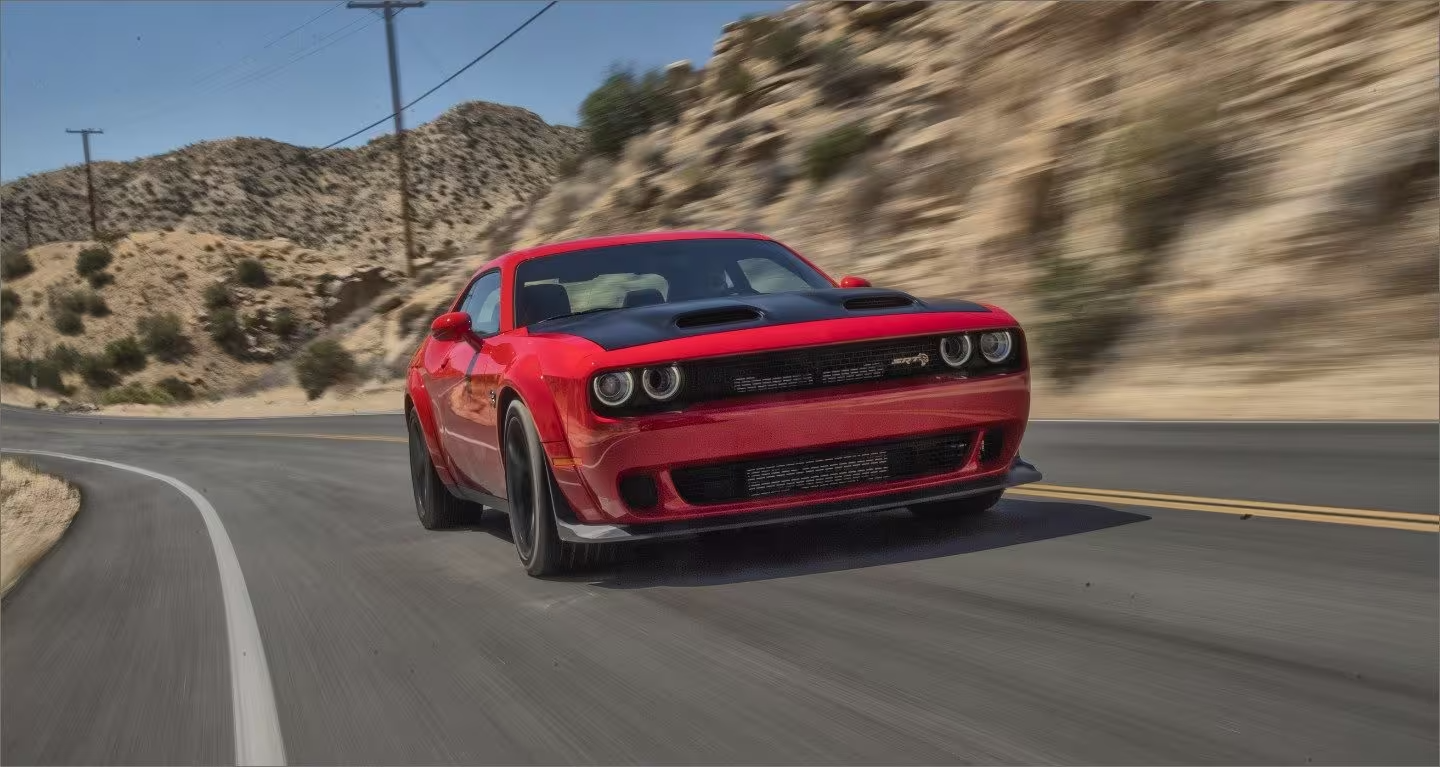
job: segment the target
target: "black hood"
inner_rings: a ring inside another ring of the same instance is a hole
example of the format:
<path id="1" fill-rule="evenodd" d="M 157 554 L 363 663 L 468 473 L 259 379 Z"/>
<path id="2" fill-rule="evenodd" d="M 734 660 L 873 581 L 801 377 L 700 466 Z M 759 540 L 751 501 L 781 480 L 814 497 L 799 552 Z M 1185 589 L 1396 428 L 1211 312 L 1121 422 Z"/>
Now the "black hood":
<path id="1" fill-rule="evenodd" d="M 964 300 L 922 300 L 901 291 L 879 288 L 845 289 L 835 288 L 738 297 L 716 298 L 657 304 L 553 318 L 530 325 L 531 333 L 561 333 L 585 338 L 610 351 L 680 338 L 777 325 L 868 316 L 952 312 L 990 312 L 984 306 Z"/>

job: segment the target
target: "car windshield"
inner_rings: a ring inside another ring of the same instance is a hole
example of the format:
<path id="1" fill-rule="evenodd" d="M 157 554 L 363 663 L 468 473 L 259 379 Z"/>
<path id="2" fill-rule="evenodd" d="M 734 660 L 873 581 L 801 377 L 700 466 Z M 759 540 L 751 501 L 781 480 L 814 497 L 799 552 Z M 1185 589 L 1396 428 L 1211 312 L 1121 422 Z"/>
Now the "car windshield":
<path id="1" fill-rule="evenodd" d="M 784 247 L 772 241 L 736 238 L 712 238 L 638 243 L 586 249 L 527 260 L 518 265 L 516 272 L 516 324 L 521 326 L 568 314 L 698 299 L 776 293 L 834 287 L 829 280 Z"/>

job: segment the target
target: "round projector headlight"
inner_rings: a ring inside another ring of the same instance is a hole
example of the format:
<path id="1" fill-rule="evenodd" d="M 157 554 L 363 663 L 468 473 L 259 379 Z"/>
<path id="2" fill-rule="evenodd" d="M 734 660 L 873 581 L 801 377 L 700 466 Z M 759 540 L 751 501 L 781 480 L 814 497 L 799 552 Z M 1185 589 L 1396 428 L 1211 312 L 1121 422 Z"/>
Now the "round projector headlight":
<path id="1" fill-rule="evenodd" d="M 1013 346 L 1011 334 L 1005 331 L 999 332 L 988 332 L 981 335 L 980 346 L 982 354 L 986 360 L 993 364 L 1005 361 L 1012 354 Z"/>
<path id="2" fill-rule="evenodd" d="M 614 371 L 601 374 L 593 380 L 593 390 L 598 400 L 605 405 L 612 407 L 618 407 L 628 401 L 634 392 L 635 386 L 634 375 L 629 371 Z"/>
<path id="3" fill-rule="evenodd" d="M 952 368 L 959 368 L 965 365 L 971 357 L 973 346 L 970 337 L 965 335 L 959 335 L 942 338 L 940 346 L 940 351 L 943 361 Z"/>
<path id="4" fill-rule="evenodd" d="M 657 401 L 666 401 L 672 399 L 680 392 L 683 380 L 683 375 L 679 366 L 675 364 L 663 367 L 646 368 L 641 374 L 642 387 L 647 395 Z"/>

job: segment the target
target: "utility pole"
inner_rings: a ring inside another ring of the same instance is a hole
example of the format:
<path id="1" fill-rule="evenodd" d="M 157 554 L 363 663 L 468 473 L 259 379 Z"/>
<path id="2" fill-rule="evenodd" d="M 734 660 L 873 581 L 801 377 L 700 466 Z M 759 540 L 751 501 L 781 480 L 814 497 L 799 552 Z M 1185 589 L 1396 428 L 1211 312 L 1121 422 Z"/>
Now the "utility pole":
<path id="1" fill-rule="evenodd" d="M 66 129 L 67 133 L 82 135 L 89 201 L 89 207 L 92 235 L 92 239 L 98 239 L 99 232 L 96 200 L 92 169 L 89 136 L 93 134 L 103 134 L 103 130 L 97 129 L 82 129 L 78 130 Z"/>
<path id="2" fill-rule="evenodd" d="M 405 272 L 408 277 L 414 277 L 414 253 L 407 163 L 400 92 L 399 72 L 393 19 L 400 9 L 424 7 L 424 0 L 350 0 L 346 8 L 371 10 L 383 9 L 385 25 L 394 118 L 398 174 L 405 253 Z"/>
<path id="3" fill-rule="evenodd" d="M 31 212 L 29 200 L 27 199 L 22 202 L 22 213 L 26 242 L 26 250 L 33 248 L 33 243 L 31 229 Z"/>

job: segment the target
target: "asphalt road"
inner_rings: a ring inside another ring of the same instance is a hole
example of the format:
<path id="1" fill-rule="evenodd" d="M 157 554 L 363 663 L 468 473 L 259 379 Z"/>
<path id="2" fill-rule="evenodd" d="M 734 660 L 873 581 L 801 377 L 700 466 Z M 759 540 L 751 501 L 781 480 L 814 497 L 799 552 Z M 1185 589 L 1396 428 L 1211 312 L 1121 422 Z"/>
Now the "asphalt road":
<path id="1" fill-rule="evenodd" d="M 2 445 L 88 456 L 145 468 L 185 482 L 213 505 L 237 556 L 267 662 L 287 762 L 295 764 L 768 763 L 1436 764 L 1440 626 L 1436 534 L 1181 510 L 1011 497 L 987 520 L 922 526 L 901 511 L 632 550 L 614 567 L 569 580 L 535 581 L 521 572 L 498 514 L 455 532 L 424 532 L 413 517 L 403 443 L 319 437 L 404 435 L 398 416 L 188 422 L 64 417 L 5 409 L 0 415 Z M 36 462 L 81 484 L 83 508 L 61 544 L 4 599 L 0 760 L 8 764 L 233 763 L 248 726 L 236 724 L 220 572 L 201 515 L 188 497 L 167 484 L 112 468 L 39 457 Z M 1155 425 L 1037 422 L 1023 450 L 1055 484 L 1435 514 L 1436 425 Z"/>

